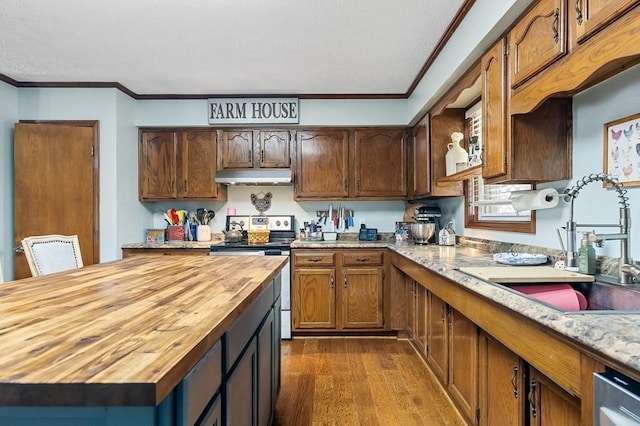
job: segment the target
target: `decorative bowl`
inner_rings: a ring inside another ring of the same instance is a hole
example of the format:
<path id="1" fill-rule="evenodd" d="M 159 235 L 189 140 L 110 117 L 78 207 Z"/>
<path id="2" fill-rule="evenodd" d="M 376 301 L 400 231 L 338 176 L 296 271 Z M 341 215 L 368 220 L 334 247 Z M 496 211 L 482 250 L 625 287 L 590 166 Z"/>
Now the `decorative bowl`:
<path id="1" fill-rule="evenodd" d="M 493 255 L 493 259 L 497 262 L 502 264 L 519 266 L 517 265 L 538 265 L 546 263 L 548 259 L 546 255 L 541 254 L 529 253 L 520 253 L 512 252 L 510 253 L 497 253 Z"/>

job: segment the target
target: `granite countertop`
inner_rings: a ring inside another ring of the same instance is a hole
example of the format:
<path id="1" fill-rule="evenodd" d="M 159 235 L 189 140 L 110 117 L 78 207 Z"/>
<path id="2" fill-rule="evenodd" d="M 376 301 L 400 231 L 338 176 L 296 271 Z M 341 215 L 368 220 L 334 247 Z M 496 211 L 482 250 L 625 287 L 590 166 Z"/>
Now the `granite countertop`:
<path id="1" fill-rule="evenodd" d="M 492 256 L 492 252 L 507 251 L 532 251 L 531 247 L 515 244 L 491 242 L 464 241 L 463 245 L 450 246 L 428 245 L 416 245 L 411 242 L 397 242 L 388 235 L 382 235 L 378 241 L 358 241 L 356 235 L 346 234 L 336 241 L 295 240 L 291 245 L 291 249 L 316 249 L 387 248 L 443 276 L 476 293 L 525 316 L 570 339 L 628 367 L 640 373 L 640 310 L 636 313 L 589 313 L 585 311 L 578 313 L 566 313 L 508 288 L 473 277 L 458 270 L 461 266 L 495 266 Z M 174 242 L 153 245 L 147 244 L 125 244 L 122 248 L 206 248 L 221 241 L 213 240 L 205 243 L 189 242 Z M 547 249 L 534 248 L 534 252 L 547 254 L 553 262 L 560 251 Z"/>
<path id="2" fill-rule="evenodd" d="M 581 313 L 565 313 L 508 288 L 473 277 L 458 270 L 462 266 L 495 266 L 491 252 L 465 246 L 416 245 L 412 243 L 398 242 L 326 241 L 322 242 L 308 241 L 296 241 L 291 245 L 292 249 L 307 248 L 387 248 L 470 290 L 531 319 L 587 347 L 640 373 L 640 313 Z"/>

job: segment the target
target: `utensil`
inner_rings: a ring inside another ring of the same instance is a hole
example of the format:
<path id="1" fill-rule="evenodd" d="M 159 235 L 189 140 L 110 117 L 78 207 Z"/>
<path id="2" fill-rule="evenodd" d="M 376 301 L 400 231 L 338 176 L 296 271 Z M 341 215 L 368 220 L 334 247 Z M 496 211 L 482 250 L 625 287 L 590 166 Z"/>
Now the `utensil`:
<path id="1" fill-rule="evenodd" d="M 205 224 L 209 224 L 209 223 L 215 216 L 215 212 L 211 210 L 209 210 L 206 212 L 205 219 Z"/>

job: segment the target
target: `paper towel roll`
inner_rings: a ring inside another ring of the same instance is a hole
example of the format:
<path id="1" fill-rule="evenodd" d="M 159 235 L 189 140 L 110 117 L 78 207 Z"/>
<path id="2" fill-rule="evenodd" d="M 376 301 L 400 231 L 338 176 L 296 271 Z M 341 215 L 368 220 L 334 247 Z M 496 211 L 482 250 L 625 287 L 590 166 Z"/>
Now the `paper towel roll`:
<path id="1" fill-rule="evenodd" d="M 511 193 L 510 199 L 511 199 L 513 208 L 517 211 L 535 210 L 552 208 L 558 205 L 559 199 L 558 193 L 553 187 L 540 190 L 516 191 Z"/>

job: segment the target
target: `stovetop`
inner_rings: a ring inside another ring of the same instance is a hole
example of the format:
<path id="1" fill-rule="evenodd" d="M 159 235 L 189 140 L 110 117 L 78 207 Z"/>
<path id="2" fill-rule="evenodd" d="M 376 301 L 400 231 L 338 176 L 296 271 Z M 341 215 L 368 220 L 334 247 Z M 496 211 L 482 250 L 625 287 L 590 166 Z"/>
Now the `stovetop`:
<path id="1" fill-rule="evenodd" d="M 235 216 L 227 216 L 226 225 L 226 230 L 235 229 L 242 229 L 243 240 L 239 242 L 226 242 L 212 246 L 211 251 L 242 250 L 262 250 L 269 249 L 290 250 L 290 245 L 295 239 L 295 217 L 286 215 L 253 216 L 243 215 L 237 215 Z M 252 223 L 257 224 L 258 228 L 269 229 L 269 243 L 248 244 L 247 228 L 250 228 Z"/>

